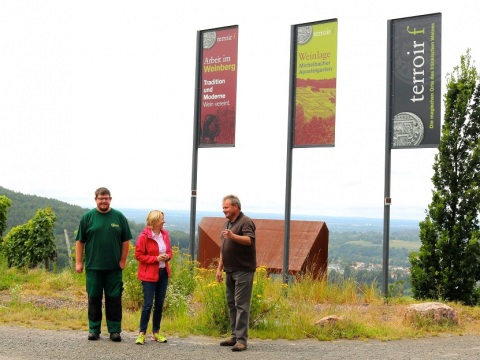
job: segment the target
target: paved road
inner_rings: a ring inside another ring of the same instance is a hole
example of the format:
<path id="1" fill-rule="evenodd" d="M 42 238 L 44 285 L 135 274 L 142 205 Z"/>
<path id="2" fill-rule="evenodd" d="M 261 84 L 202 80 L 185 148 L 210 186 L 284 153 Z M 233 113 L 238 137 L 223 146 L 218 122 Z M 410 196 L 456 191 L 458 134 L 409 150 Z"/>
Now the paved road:
<path id="1" fill-rule="evenodd" d="M 370 340 L 366 341 L 346 340 L 328 342 L 313 340 L 290 341 L 286 340 L 264 340 L 250 339 L 248 351 L 233 354 L 228 348 L 218 346 L 219 339 L 197 336 L 184 338 L 170 337 L 166 345 L 149 341 L 143 346 L 135 345 L 136 333 L 123 333 L 123 341 L 119 343 L 111 342 L 105 335 L 98 341 L 87 341 L 87 332 L 75 331 L 34 330 L 20 327 L 0 326 L 0 360 L 33 360 L 70 359 L 74 360 L 131 359 L 139 359 L 143 360 L 163 358 L 169 360 L 184 359 L 207 360 L 224 358 L 235 359 L 275 360 L 326 359 L 330 360 L 351 359 L 359 360 L 382 359 L 419 359 L 423 360 L 434 359 L 480 359 L 480 336 L 468 335 L 464 336 L 450 335 L 419 339 L 409 339 L 390 341 L 382 341 Z"/>

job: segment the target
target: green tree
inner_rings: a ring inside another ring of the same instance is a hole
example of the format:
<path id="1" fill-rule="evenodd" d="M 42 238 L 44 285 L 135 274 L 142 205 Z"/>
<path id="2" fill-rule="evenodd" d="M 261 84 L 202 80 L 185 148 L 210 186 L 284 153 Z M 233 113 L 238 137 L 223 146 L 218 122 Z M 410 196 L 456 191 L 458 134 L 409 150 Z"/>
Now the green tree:
<path id="1" fill-rule="evenodd" d="M 189 234 L 183 231 L 177 230 L 171 230 L 173 231 L 169 231 L 169 234 L 172 246 L 177 246 L 180 250 L 182 252 L 188 252 L 190 240 Z"/>
<path id="2" fill-rule="evenodd" d="M 454 68 L 453 72 L 447 75 L 447 92 L 444 97 L 445 105 L 445 116 L 439 148 L 439 153 L 435 156 L 433 181 L 432 201 L 427 210 L 425 220 L 420 223 L 420 239 L 422 244 L 418 253 L 410 253 L 412 290 L 414 297 L 420 299 L 442 299 L 448 301 L 458 301 L 468 304 L 477 304 L 479 300 L 478 288 L 476 284 L 480 277 L 479 215 L 480 209 L 480 85 L 477 71 L 471 60 L 470 49 L 461 57 L 461 65 Z"/>
<path id="3" fill-rule="evenodd" d="M 2 251 L 7 259 L 8 267 L 25 267 L 32 268 L 37 266 L 43 262 L 46 269 L 49 269 L 50 261 L 56 259 L 57 254 L 55 242 L 54 227 L 54 223 L 56 219 L 55 213 L 49 208 L 39 209 L 34 217 L 25 224 L 12 228 L 5 238 L 2 245 Z"/>
<path id="4" fill-rule="evenodd" d="M 5 196 L 1 195 L 0 198 L 0 241 L 1 239 L 3 234 L 3 233 L 7 227 L 7 214 L 8 210 L 11 205 L 11 200 Z M 1 240 L 0 242 L 1 245 Z"/>

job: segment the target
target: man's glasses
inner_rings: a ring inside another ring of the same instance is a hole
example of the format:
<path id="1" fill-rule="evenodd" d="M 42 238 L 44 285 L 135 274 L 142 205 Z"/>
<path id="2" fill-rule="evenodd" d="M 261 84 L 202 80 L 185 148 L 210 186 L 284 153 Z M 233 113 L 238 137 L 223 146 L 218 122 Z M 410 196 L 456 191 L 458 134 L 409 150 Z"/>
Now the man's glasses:
<path id="1" fill-rule="evenodd" d="M 104 201 L 110 201 L 111 199 L 111 197 L 97 197 L 97 198 L 96 200 L 101 202 Z"/>

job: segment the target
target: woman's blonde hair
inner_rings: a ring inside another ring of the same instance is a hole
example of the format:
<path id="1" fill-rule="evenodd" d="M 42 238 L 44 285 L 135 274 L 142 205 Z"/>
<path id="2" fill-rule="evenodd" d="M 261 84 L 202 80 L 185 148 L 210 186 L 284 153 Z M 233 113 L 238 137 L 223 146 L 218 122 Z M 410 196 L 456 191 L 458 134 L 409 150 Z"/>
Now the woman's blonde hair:
<path id="1" fill-rule="evenodd" d="M 161 211 L 157 210 L 154 210 L 150 211 L 146 219 L 146 226 L 151 227 L 157 222 L 164 219 L 164 213 Z"/>

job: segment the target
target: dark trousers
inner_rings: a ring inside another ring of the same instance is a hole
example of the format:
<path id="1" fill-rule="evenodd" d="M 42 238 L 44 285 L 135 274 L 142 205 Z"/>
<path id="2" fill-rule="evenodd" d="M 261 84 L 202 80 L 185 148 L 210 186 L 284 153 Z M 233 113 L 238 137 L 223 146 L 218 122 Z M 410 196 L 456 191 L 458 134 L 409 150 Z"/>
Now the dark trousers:
<path id="1" fill-rule="evenodd" d="M 226 272 L 226 295 L 228 307 L 229 308 L 231 332 L 232 338 L 235 338 L 237 342 L 247 345 L 249 321 L 250 308 L 250 304 L 253 286 L 254 272 L 235 271 L 235 272 Z"/>
<path id="2" fill-rule="evenodd" d="M 144 300 L 141 314 L 140 325 L 140 332 L 146 333 L 151 312 L 153 306 L 152 330 L 154 334 L 159 331 L 162 317 L 163 307 L 166 295 L 169 278 L 168 279 L 168 274 L 165 268 L 159 268 L 159 280 L 156 282 L 150 282 L 142 281 L 143 295 Z"/>
<path id="3" fill-rule="evenodd" d="M 105 294 L 105 311 L 107 328 L 109 333 L 121 332 L 122 308 L 121 297 L 123 289 L 122 274 L 122 270 L 86 270 L 86 288 L 88 296 L 88 308 L 89 332 L 101 333 L 102 311 L 102 302 L 103 294 Z"/>

